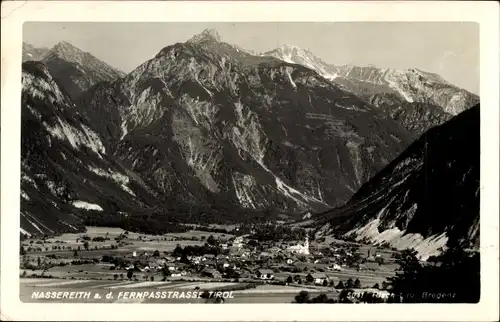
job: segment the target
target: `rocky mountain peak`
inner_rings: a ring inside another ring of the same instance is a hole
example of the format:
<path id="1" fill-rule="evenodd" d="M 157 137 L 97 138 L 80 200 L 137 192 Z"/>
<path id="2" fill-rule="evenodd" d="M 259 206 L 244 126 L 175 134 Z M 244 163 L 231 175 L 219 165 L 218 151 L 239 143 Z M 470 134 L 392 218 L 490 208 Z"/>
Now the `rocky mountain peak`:
<path id="1" fill-rule="evenodd" d="M 66 41 L 61 41 L 54 46 L 49 52 L 47 57 L 53 56 L 72 62 L 83 63 L 83 61 L 89 54 L 76 47 L 70 43 Z"/>
<path id="2" fill-rule="evenodd" d="M 216 42 L 220 42 L 223 40 L 222 39 L 218 32 L 214 29 L 206 29 L 202 32 L 192 37 L 188 42 L 197 43 L 209 41 Z"/>
<path id="3" fill-rule="evenodd" d="M 79 53 L 84 52 L 78 48 L 70 43 L 66 41 L 61 41 L 54 46 L 52 50 L 55 52 L 66 53 Z"/>
<path id="4" fill-rule="evenodd" d="M 294 56 L 303 57 L 312 57 L 315 59 L 319 59 L 316 57 L 311 53 L 307 50 L 301 48 L 295 45 L 289 44 L 285 44 L 273 50 L 263 54 L 268 55 L 288 61 L 292 62 L 294 57 Z"/>
<path id="5" fill-rule="evenodd" d="M 66 41 L 61 41 L 51 48 L 43 57 L 42 61 L 47 67 L 50 72 L 58 81 L 63 89 L 72 99 L 76 99 L 77 96 L 85 90 L 98 83 L 104 81 L 110 81 L 125 76 L 124 73 L 112 67 L 103 61 L 97 58 L 91 54 L 80 49 Z"/>
<path id="6" fill-rule="evenodd" d="M 280 51 L 286 51 L 290 52 L 293 51 L 300 53 L 309 53 L 309 51 L 298 46 L 291 44 L 284 44 L 277 49 Z"/>
<path id="7" fill-rule="evenodd" d="M 330 65 L 326 63 L 321 59 L 315 55 L 310 51 L 291 44 L 285 44 L 271 51 L 261 54 L 261 56 L 270 56 L 284 61 L 288 63 L 297 64 L 304 66 L 310 69 L 316 71 L 320 75 L 327 79 L 332 80 L 337 77 L 337 69 L 334 65 Z"/>

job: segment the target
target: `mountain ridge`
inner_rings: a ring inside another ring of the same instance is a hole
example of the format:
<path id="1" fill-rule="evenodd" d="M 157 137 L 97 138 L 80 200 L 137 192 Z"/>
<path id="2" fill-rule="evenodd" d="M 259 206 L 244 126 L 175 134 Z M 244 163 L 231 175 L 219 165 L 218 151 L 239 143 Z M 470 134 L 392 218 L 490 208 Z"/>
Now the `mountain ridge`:
<path id="1" fill-rule="evenodd" d="M 447 244 L 450 238 L 459 242 L 464 248 L 479 249 L 479 192 L 480 108 L 479 104 L 461 113 L 445 123 L 426 132 L 373 178 L 364 184 L 344 206 L 321 214 L 316 218 L 324 233 L 333 233 L 372 243 L 386 243 L 391 246 L 401 249 L 413 247 L 425 258 L 439 253 Z"/>
<path id="2" fill-rule="evenodd" d="M 327 79 L 339 85 L 342 89 L 355 94 L 383 112 L 389 117 L 395 120 L 417 137 L 433 126 L 440 125 L 452 117 L 479 102 L 478 96 L 450 83 L 437 74 L 423 71 L 415 68 L 411 68 L 404 70 L 389 68 L 379 68 L 372 65 L 364 66 L 358 66 L 351 64 L 338 66 L 326 63 L 311 52 L 292 45 L 285 45 L 260 55 L 265 56 L 271 56 L 287 62 L 300 64 L 314 70 Z M 428 109 L 432 111 L 432 116 L 427 111 Z"/>

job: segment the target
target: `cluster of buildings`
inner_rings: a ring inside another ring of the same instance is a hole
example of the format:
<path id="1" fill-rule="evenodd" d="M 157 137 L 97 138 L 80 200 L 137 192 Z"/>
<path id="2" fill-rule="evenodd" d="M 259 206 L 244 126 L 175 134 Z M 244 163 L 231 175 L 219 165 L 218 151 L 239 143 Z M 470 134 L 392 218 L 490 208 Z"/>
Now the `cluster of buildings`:
<path id="1" fill-rule="evenodd" d="M 246 241 L 244 235 L 217 244 L 222 251 L 219 255 L 207 254 L 196 256 L 187 256 L 183 259 L 171 255 L 153 256 L 147 253 L 139 254 L 135 252 L 131 255 L 141 262 L 140 270 L 148 272 L 152 271 L 167 270 L 172 277 L 185 275 L 213 278 L 243 278 L 263 280 L 274 280 L 278 272 L 281 278 L 288 276 L 292 276 L 300 273 L 308 282 L 320 285 L 330 282 L 326 272 L 341 271 L 346 266 L 345 259 L 354 256 L 343 248 L 341 252 L 334 248 L 333 252 L 326 255 L 311 246 L 307 237 L 303 243 L 292 243 L 268 241 L 264 242 L 253 241 L 253 243 Z M 377 255 L 371 256 L 365 263 L 357 266 L 357 270 L 375 270 L 378 263 L 374 260 Z"/>

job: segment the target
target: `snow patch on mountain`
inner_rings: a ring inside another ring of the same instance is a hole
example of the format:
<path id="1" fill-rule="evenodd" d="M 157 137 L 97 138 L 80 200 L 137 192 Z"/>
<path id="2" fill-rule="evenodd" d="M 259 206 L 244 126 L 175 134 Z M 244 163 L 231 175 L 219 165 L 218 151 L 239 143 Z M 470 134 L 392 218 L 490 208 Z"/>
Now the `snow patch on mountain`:
<path id="1" fill-rule="evenodd" d="M 78 201 L 73 201 L 72 204 L 74 207 L 82 209 L 89 210 L 103 211 L 103 209 L 100 205 L 96 204 L 94 204 L 84 201 L 76 200 Z"/>
<path id="2" fill-rule="evenodd" d="M 439 255 L 446 246 L 448 239 L 446 233 L 437 234 L 426 238 L 419 234 L 412 233 L 406 234 L 404 230 L 400 230 L 396 227 L 393 227 L 380 232 L 379 229 L 380 220 L 377 218 L 372 220 L 364 226 L 357 229 L 352 232 L 355 236 L 356 241 L 360 241 L 368 239 L 374 244 L 388 243 L 392 247 L 402 250 L 412 248 L 416 250 L 420 259 L 425 260 L 431 256 Z"/>
<path id="3" fill-rule="evenodd" d="M 103 177 L 110 178 L 114 181 L 120 184 L 128 184 L 129 180 L 130 179 L 126 176 L 122 174 L 113 171 L 109 169 L 105 170 L 101 169 L 90 166 L 87 168 L 94 173 L 98 175 Z"/>
<path id="4" fill-rule="evenodd" d="M 113 171 L 110 169 L 105 170 L 100 168 L 96 168 L 89 165 L 88 169 L 99 176 L 111 179 L 116 183 L 125 191 L 135 197 L 136 196 L 135 194 L 127 185 L 130 181 L 129 177 L 120 173 Z"/>
<path id="5" fill-rule="evenodd" d="M 326 79 L 330 80 L 334 80 L 338 76 L 335 67 L 326 63 L 309 51 L 298 47 L 294 45 L 290 45 L 286 44 L 272 51 L 261 54 L 259 56 L 269 56 L 277 58 L 291 64 L 298 64 L 306 67 L 317 72 L 320 75 Z"/>

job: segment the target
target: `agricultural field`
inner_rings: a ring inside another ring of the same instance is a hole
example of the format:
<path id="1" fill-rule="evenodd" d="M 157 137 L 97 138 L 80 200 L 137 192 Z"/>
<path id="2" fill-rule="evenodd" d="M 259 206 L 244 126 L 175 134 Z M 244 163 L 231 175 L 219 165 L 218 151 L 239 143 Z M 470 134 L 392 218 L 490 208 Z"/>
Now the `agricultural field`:
<path id="1" fill-rule="evenodd" d="M 21 244 L 24 248 L 26 253 L 22 258 L 26 262 L 36 263 L 41 257 L 42 262 L 50 262 L 58 264 L 62 262 L 69 263 L 74 260 L 81 259 L 100 259 L 104 256 L 114 256 L 131 257 L 133 253 L 152 253 L 157 250 L 161 253 L 171 253 L 178 245 L 182 247 L 189 246 L 199 246 L 204 244 L 206 239 L 211 235 L 222 240 L 232 235 L 193 230 L 182 233 L 176 233 L 161 235 L 148 235 L 128 232 L 125 243 L 118 245 L 115 238 L 124 234 L 125 230 L 119 228 L 101 227 L 87 227 L 87 231 L 83 233 L 71 234 L 64 234 L 56 237 L 43 240 L 37 239 L 24 240 Z M 121 275 L 118 279 L 126 275 L 126 271 L 110 269 L 111 264 L 107 263 L 88 263 L 90 264 L 70 265 L 60 266 L 56 265 L 47 269 L 21 269 L 21 274 L 25 271 L 26 276 L 46 274 L 48 276 L 59 278 L 111 280 L 116 279 L 115 275 Z M 161 273 L 135 272 L 135 278 L 141 280 L 146 277 L 160 280 L 162 277 Z M 88 250 L 84 250 L 84 236 L 88 236 Z M 91 241 L 97 237 L 110 239 L 103 241 Z M 34 251 L 29 249 L 33 247 L 40 247 L 43 251 Z M 52 248 L 55 246 L 61 246 L 62 250 Z"/>
<path id="2" fill-rule="evenodd" d="M 44 240 L 40 240 L 32 239 L 23 241 L 22 245 L 26 250 L 29 247 L 40 247 L 43 251 L 33 251 L 27 250 L 28 254 L 59 254 L 62 256 L 67 256 L 72 255 L 74 250 L 78 248 L 83 251 L 83 242 L 82 237 L 87 236 L 91 239 L 88 242 L 88 257 L 93 256 L 102 256 L 106 254 L 120 253 L 138 251 L 152 251 L 156 250 L 170 252 L 178 245 L 187 246 L 203 245 L 205 239 L 212 235 L 216 238 L 223 239 L 227 239 L 233 237 L 233 235 L 194 230 L 182 233 L 172 233 L 161 235 L 150 235 L 128 232 L 127 244 L 121 246 L 117 249 L 111 249 L 112 245 L 116 245 L 115 238 L 126 232 L 123 229 L 110 227 L 88 227 L 85 233 L 69 233 Z M 95 237 L 110 238 L 101 242 L 91 241 Z M 53 246 L 62 246 L 63 250 L 54 250 Z M 72 248 L 69 251 L 68 247 Z"/>

